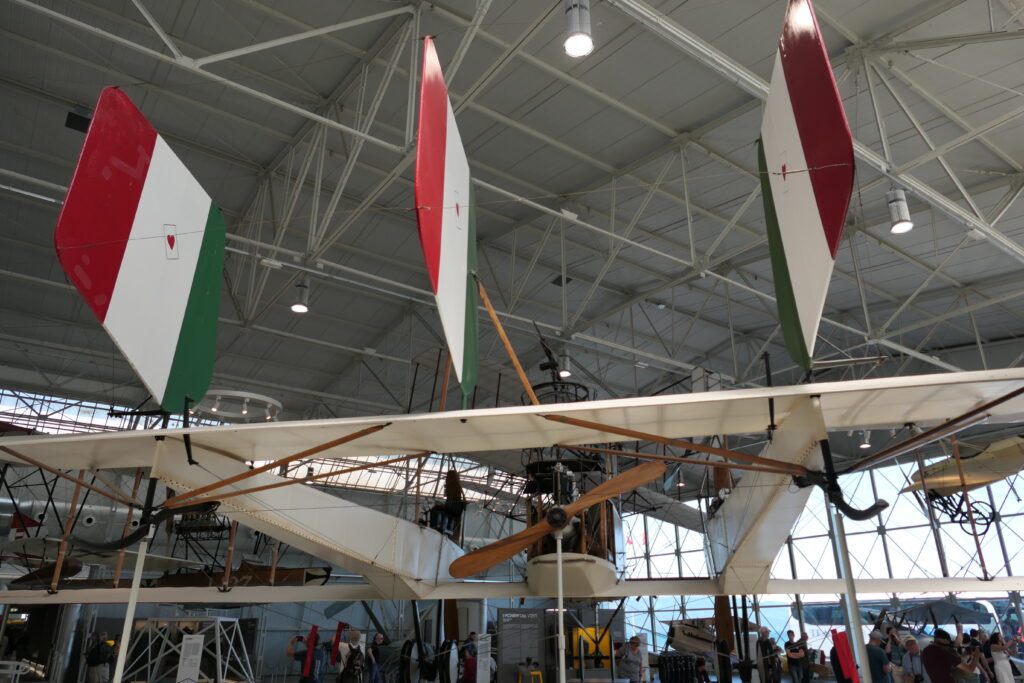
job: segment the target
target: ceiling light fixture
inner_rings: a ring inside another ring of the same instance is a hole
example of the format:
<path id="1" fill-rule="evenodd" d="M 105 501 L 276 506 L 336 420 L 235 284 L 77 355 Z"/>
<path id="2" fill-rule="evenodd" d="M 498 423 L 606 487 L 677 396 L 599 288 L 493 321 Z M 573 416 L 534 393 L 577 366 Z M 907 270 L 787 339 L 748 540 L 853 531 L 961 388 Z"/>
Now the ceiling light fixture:
<path id="1" fill-rule="evenodd" d="M 221 401 L 221 397 L 219 396 L 218 395 L 214 404 L 211 409 L 210 408 L 211 413 L 215 413 L 219 411 Z"/>
<path id="2" fill-rule="evenodd" d="M 893 188 L 887 192 L 887 199 L 891 221 L 891 226 L 890 230 L 892 234 L 904 234 L 912 230 L 914 226 L 907 203 L 905 192 L 901 189 L 897 188 Z"/>
<path id="3" fill-rule="evenodd" d="M 244 399 L 241 414 L 242 416 L 248 415 L 248 399 Z"/>
<path id="4" fill-rule="evenodd" d="M 870 435 L 870 431 L 866 430 L 862 432 L 862 438 L 858 448 L 862 449 L 867 449 L 871 448 Z"/>
<path id="5" fill-rule="evenodd" d="M 303 314 L 309 311 L 309 283 L 308 278 L 304 277 L 295 284 L 295 299 L 291 306 L 292 313 Z"/>
<path id="6" fill-rule="evenodd" d="M 559 367 L 558 374 L 560 378 L 569 378 L 572 374 L 569 355 L 567 354 L 563 354 L 559 356 Z"/>
<path id="7" fill-rule="evenodd" d="M 565 53 L 572 58 L 580 58 L 588 55 L 593 51 L 594 45 L 591 33 L 591 25 L 589 0 L 566 0 L 565 9 L 568 25 L 568 32 L 564 44 Z"/>

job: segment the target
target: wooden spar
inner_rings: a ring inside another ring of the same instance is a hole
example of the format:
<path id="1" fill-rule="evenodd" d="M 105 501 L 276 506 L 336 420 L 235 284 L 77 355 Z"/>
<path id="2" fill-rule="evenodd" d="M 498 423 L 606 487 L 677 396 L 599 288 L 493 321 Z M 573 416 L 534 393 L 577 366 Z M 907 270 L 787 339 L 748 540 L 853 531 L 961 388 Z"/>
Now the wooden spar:
<path id="1" fill-rule="evenodd" d="M 578 552 L 582 554 L 587 554 L 588 551 L 587 546 L 588 539 L 587 538 L 586 515 L 586 510 L 580 512 L 579 517 L 580 521 L 579 528 L 579 547 Z"/>
<path id="2" fill-rule="evenodd" d="M 446 405 L 446 400 L 449 388 L 449 384 L 452 367 L 452 357 L 450 352 L 446 354 L 446 359 L 444 369 L 442 385 L 442 389 L 439 400 L 438 412 L 444 412 Z"/>
<path id="3" fill-rule="evenodd" d="M 118 558 L 115 566 L 113 578 L 113 588 L 117 588 L 119 584 L 120 576 L 123 566 L 126 551 L 123 547 L 118 553 Z M 134 500 L 136 498 L 141 481 L 143 472 L 142 468 L 137 468 L 132 490 L 131 498 Z M 131 522 L 133 517 L 134 509 L 129 507 L 122 534 L 122 539 L 129 534 Z"/>
<path id="4" fill-rule="evenodd" d="M 104 477 L 99 471 L 94 468 L 90 472 L 93 477 L 113 492 L 117 494 L 121 494 L 120 489 L 115 485 Z M 143 506 L 137 501 L 134 492 L 131 499 L 140 508 Z"/>
<path id="5" fill-rule="evenodd" d="M 317 480 L 339 475 L 407 461 L 412 459 L 426 457 L 427 451 L 401 456 L 382 461 L 377 461 L 300 478 L 289 479 L 243 490 L 231 491 L 221 494 L 214 494 L 195 500 L 190 500 L 179 502 L 180 496 L 165 503 L 164 507 L 172 509 L 178 507 L 206 502 L 219 501 L 234 497 L 282 487 L 311 482 Z"/>
<path id="6" fill-rule="evenodd" d="M 164 502 L 164 507 L 179 507 L 185 501 L 217 489 L 252 477 L 256 475 L 276 468 L 294 461 L 302 459 L 377 432 L 387 427 L 390 423 L 385 423 L 360 430 L 334 440 L 313 447 L 230 477 L 179 495 Z"/>
<path id="7" fill-rule="evenodd" d="M 671 456 L 586 446 L 570 446 L 559 443 L 559 447 L 569 449 L 629 457 L 634 457 L 640 459 L 682 463 L 707 466 L 713 468 L 719 468 L 729 470 L 742 470 L 781 474 L 791 474 L 790 470 L 777 467 L 747 465 L 717 461 L 711 461 L 679 456 Z"/>
<path id="8" fill-rule="evenodd" d="M 76 484 L 70 503 L 62 537 L 59 548 L 50 588 L 50 593 L 55 593 L 60 579 L 62 568 L 66 554 L 69 538 L 77 509 L 81 486 Z M 78 476 L 80 480 L 84 475 L 85 470 L 80 470 Z"/>
<path id="9" fill-rule="evenodd" d="M 977 530 L 973 512 L 970 501 L 967 488 L 965 474 L 959 452 L 958 441 L 955 434 L 951 436 L 951 442 L 954 456 L 959 474 L 961 484 L 962 502 L 966 509 L 977 550 L 979 559 L 983 574 L 983 580 L 989 580 L 990 577 L 987 571 L 980 540 Z M 925 493 L 927 497 L 927 490 Z"/>
<path id="10" fill-rule="evenodd" d="M 724 458 L 784 471 L 785 473 L 797 475 L 806 475 L 808 471 L 802 466 L 749 455 L 731 450 L 664 437 L 635 430 L 612 426 L 556 414 L 541 415 L 544 419 L 594 430 L 613 433 L 633 439 L 658 443 L 669 446 L 718 455 Z"/>
<path id="11" fill-rule="evenodd" d="M 37 460 L 5 446 L 0 446 L 0 450 L 31 465 L 90 490 L 106 498 L 114 500 L 130 507 L 140 507 L 139 505 L 117 494 L 113 494 L 97 487 L 81 479 L 68 474 L 47 465 Z"/>
<path id="12" fill-rule="evenodd" d="M 482 282 L 476 277 L 481 299 L 498 334 L 514 366 L 525 391 L 529 397 L 532 405 L 539 405 L 539 402 L 527 377 L 525 372 L 512 346 L 483 286 Z"/>
<path id="13" fill-rule="evenodd" d="M 839 474 L 844 474 L 857 472 L 884 461 L 948 435 L 952 432 L 961 431 L 988 418 L 985 414 L 991 409 L 1024 393 L 1024 387 L 1019 388 L 949 420 L 935 427 L 912 436 L 903 441 L 878 452 L 859 461 Z"/>
<path id="14" fill-rule="evenodd" d="M 278 538 L 275 544 L 272 554 L 272 560 L 269 579 L 269 585 L 273 586 L 275 582 L 279 553 L 281 542 Z"/>
<path id="15" fill-rule="evenodd" d="M 415 480 L 415 495 L 414 516 L 413 523 L 419 523 L 420 515 L 421 474 L 424 462 L 421 458 L 417 465 Z"/>
<path id="16" fill-rule="evenodd" d="M 233 555 L 235 547 L 238 523 L 233 520 L 230 527 L 228 548 L 226 554 L 225 567 L 221 584 L 222 590 L 227 590 L 230 583 L 233 559 Z"/>

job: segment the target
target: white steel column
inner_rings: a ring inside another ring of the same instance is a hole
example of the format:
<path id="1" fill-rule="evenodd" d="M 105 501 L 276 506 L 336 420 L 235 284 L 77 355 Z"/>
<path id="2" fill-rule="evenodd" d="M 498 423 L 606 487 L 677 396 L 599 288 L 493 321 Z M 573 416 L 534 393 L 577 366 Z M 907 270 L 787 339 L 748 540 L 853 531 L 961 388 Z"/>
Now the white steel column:
<path id="1" fill-rule="evenodd" d="M 872 679 L 861 625 L 860 612 L 846 540 L 842 514 L 826 499 L 825 504 L 828 513 L 829 527 L 838 574 L 845 584 L 845 594 L 841 595 L 848 638 L 862 678 L 866 683 L 883 683 Z"/>
<path id="2" fill-rule="evenodd" d="M 124 620 L 112 682 L 120 682 L 123 678 L 126 660 L 130 646 L 130 640 L 145 558 L 149 544 L 154 535 L 155 528 L 151 523 L 145 537 L 140 543 Z"/>
<path id="3" fill-rule="evenodd" d="M 562 549 L 563 529 L 558 529 L 554 534 L 556 541 L 557 569 L 557 636 L 558 666 L 558 683 L 566 683 L 565 651 L 566 647 L 564 628 L 563 570 L 563 553 Z"/>

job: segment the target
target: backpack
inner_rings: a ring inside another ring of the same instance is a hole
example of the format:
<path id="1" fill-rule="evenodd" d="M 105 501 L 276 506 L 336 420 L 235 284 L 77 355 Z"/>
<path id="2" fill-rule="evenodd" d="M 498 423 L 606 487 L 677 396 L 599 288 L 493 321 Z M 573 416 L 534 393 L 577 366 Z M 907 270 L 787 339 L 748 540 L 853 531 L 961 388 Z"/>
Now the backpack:
<path id="1" fill-rule="evenodd" d="M 341 673 L 338 680 L 342 683 L 362 683 L 364 679 L 365 660 L 365 656 L 360 647 L 352 645 Z"/>

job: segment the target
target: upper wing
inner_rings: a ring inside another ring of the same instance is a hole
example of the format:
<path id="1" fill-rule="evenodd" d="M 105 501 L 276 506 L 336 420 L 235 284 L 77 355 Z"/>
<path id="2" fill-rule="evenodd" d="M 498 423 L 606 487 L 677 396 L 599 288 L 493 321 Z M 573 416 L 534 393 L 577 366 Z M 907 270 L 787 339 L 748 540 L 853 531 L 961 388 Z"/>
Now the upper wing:
<path id="1" fill-rule="evenodd" d="M 803 396 L 820 395 L 824 420 L 827 429 L 884 428 L 912 422 L 924 426 L 942 421 L 1024 386 L 1024 369 L 1016 369 L 927 375 L 599 401 L 570 404 L 516 407 L 435 413 L 225 426 L 190 429 L 198 458 L 205 448 L 233 456 L 238 460 L 273 460 L 320 444 L 365 427 L 387 423 L 383 430 L 321 453 L 317 457 L 364 457 L 423 452 L 466 453 L 515 450 L 561 444 L 609 443 L 622 440 L 620 436 L 542 419 L 541 415 L 555 413 L 675 438 L 684 438 L 715 434 L 742 434 L 763 432 L 769 424 L 768 399 L 774 397 L 776 421 L 781 423 Z M 169 438 L 161 443 L 152 439 L 159 430 L 68 436 L 4 437 L 0 461 L 21 462 L 10 451 L 22 452 L 55 467 L 68 469 L 150 467 L 157 447 L 177 448 L 175 441 L 185 430 L 167 430 Z M 1017 397 L 991 410 L 991 422 L 1007 422 L 1024 417 L 1024 397 Z"/>

